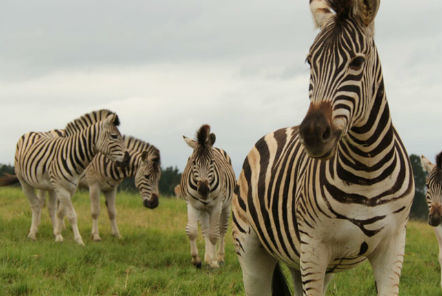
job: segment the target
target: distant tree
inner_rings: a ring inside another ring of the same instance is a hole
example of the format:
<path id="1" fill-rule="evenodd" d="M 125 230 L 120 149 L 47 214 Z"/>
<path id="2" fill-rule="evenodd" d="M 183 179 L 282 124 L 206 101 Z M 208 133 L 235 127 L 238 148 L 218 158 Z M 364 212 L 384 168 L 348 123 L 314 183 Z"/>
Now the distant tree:
<path id="1" fill-rule="evenodd" d="M 162 169 L 161 177 L 159 183 L 159 189 L 160 193 L 164 196 L 170 196 L 174 195 L 174 187 L 178 184 L 180 183 L 181 177 L 182 174 L 179 171 L 177 167 L 167 167 L 164 169 Z"/>
<path id="2" fill-rule="evenodd" d="M 14 171 L 14 167 L 10 165 L 8 165 L 0 164 L 0 176 L 6 174 L 4 173 L 13 174 L 15 173 Z"/>
<path id="3" fill-rule="evenodd" d="M 421 165 L 420 156 L 413 154 L 410 155 L 410 160 L 413 170 L 414 177 L 415 183 L 415 194 L 412 206 L 410 215 L 412 218 L 425 220 L 428 216 L 428 207 L 425 199 L 425 195 L 426 187 L 425 189 L 426 177 L 426 173 Z"/>

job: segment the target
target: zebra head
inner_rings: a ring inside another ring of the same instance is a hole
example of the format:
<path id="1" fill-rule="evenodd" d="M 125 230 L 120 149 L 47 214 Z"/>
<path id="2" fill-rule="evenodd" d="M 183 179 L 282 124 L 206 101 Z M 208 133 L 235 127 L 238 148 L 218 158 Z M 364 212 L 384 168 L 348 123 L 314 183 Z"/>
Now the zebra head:
<path id="1" fill-rule="evenodd" d="M 374 41 L 374 19 L 379 6 L 379 0 L 309 0 L 315 24 L 321 29 L 311 47 L 306 60 L 310 66 L 310 75 L 309 92 L 310 104 L 309 109 L 300 126 L 300 133 L 301 141 L 309 155 L 316 158 L 326 159 L 330 158 L 335 154 L 340 139 L 346 136 L 349 130 L 367 121 L 373 101 L 374 91 L 381 82 L 377 80 L 377 73 L 381 70 Z"/>
<path id="2" fill-rule="evenodd" d="M 437 226 L 441 224 L 442 220 L 442 152 L 437 155 L 436 160 L 436 164 L 431 163 L 425 156 L 421 155 L 421 163 L 425 171 L 428 173 L 426 181 L 426 200 L 428 205 L 429 211 L 429 221 L 428 221 L 431 226 Z"/>
<path id="3" fill-rule="evenodd" d="M 122 137 L 117 127 L 119 124 L 119 120 L 117 114 L 110 114 L 103 120 L 99 124 L 99 131 L 98 140 L 96 146 L 98 151 L 102 153 L 108 158 L 113 161 L 116 161 L 117 163 L 124 162 L 127 157 L 125 145 Z"/>
<path id="4" fill-rule="evenodd" d="M 135 184 L 140 193 L 143 200 L 143 205 L 148 208 L 153 209 L 157 207 L 159 203 L 159 194 L 158 185 L 160 178 L 161 173 L 160 166 L 160 155 L 159 150 L 152 146 L 151 145 L 151 149 L 143 151 L 140 158 L 141 161 L 136 172 L 135 177 Z"/>
<path id="5" fill-rule="evenodd" d="M 215 134 L 210 133 L 210 125 L 204 125 L 197 131 L 197 142 L 191 139 L 183 136 L 185 142 L 194 150 L 188 161 L 188 166 L 190 166 L 189 182 L 189 186 L 195 189 L 202 198 L 203 199 L 207 199 L 209 194 L 212 190 L 211 189 L 215 182 L 216 169 L 214 163 L 214 158 L 212 148 L 216 138 Z"/>

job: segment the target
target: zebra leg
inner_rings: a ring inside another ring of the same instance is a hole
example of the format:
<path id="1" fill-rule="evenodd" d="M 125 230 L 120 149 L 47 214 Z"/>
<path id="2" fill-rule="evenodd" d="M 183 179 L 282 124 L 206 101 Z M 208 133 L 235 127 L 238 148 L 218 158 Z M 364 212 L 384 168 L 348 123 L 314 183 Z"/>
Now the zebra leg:
<path id="1" fill-rule="evenodd" d="M 373 253 L 368 258 L 372 266 L 376 283 L 377 292 L 379 296 L 394 295 L 399 295 L 399 284 L 404 254 L 406 230 L 404 226 L 403 229 L 397 234 L 383 240 Z"/>
<path id="2" fill-rule="evenodd" d="M 48 211 L 53 227 L 53 231 L 55 236 L 56 222 L 57 224 L 56 219 L 57 201 L 55 191 L 51 190 L 47 192 L 49 196 L 48 201 Z"/>
<path id="3" fill-rule="evenodd" d="M 37 196 L 39 200 L 40 205 L 40 209 L 42 209 L 45 207 L 46 195 L 46 191 L 44 190 L 37 190 Z M 41 210 L 40 210 L 40 214 L 38 218 L 37 224 L 37 228 L 40 225 L 41 221 Z"/>
<path id="4" fill-rule="evenodd" d="M 216 245 L 220 236 L 220 221 L 221 211 L 220 209 L 221 205 L 214 208 L 210 214 L 204 212 L 204 216 L 202 218 L 202 224 L 203 232 L 205 240 L 205 254 L 204 259 L 206 263 L 208 263 L 211 268 L 218 268 L 219 266 L 218 261 L 216 255 Z"/>
<path id="5" fill-rule="evenodd" d="M 229 219 L 231 210 L 231 206 L 229 205 L 222 210 L 220 220 L 220 232 L 218 250 L 218 263 L 220 264 L 224 264 L 225 250 L 224 238 L 228 228 Z"/>
<path id="6" fill-rule="evenodd" d="M 93 240 L 96 241 L 100 241 L 101 239 L 100 235 L 99 234 L 98 223 L 98 219 L 100 212 L 100 200 L 99 202 L 100 194 L 100 188 L 98 184 L 93 184 L 89 186 L 89 192 L 91 203 L 91 208 L 92 226 L 91 235 Z"/>
<path id="7" fill-rule="evenodd" d="M 60 208 L 65 211 L 67 217 L 69 222 L 70 222 L 74 235 L 74 240 L 79 244 L 85 246 L 78 228 L 77 219 L 77 215 L 75 210 L 72 204 L 71 197 L 71 193 L 63 189 L 57 191 L 57 195 L 59 200 L 60 200 Z M 56 230 L 60 230 L 60 220 L 58 220 L 58 229 Z M 57 235 L 60 234 L 60 237 L 62 233 L 57 233 L 56 238 L 57 241 Z M 60 209 L 59 212 L 60 214 Z"/>
<path id="8" fill-rule="evenodd" d="M 325 294 L 325 287 L 329 280 L 326 281 L 326 271 L 329 261 L 328 248 L 318 240 L 311 238 L 306 235 L 301 235 L 301 239 L 304 243 L 301 245 L 300 268 L 302 282 L 303 296 L 321 296 Z"/>
<path id="9" fill-rule="evenodd" d="M 112 191 L 103 193 L 105 194 L 106 203 L 109 219 L 110 219 L 112 235 L 120 239 L 122 238 L 119 231 L 116 220 L 116 210 L 115 203 L 117 187 L 115 187 Z"/>
<path id="10" fill-rule="evenodd" d="M 294 284 L 295 293 L 294 295 L 298 296 L 302 296 L 303 294 L 302 281 L 301 276 L 301 272 L 298 270 L 294 268 L 290 268 L 290 270 Z M 327 273 L 325 276 L 324 281 L 324 294 L 327 290 L 327 288 L 330 281 L 333 277 L 335 275 L 331 273 Z"/>
<path id="11" fill-rule="evenodd" d="M 196 241 L 198 234 L 198 220 L 199 214 L 198 210 L 194 209 L 190 204 L 187 204 L 188 220 L 188 222 L 186 228 L 186 233 L 189 239 L 190 243 L 190 250 L 192 258 L 192 264 L 196 266 L 197 268 L 201 268 L 201 260 L 198 254 L 198 250 Z"/>
<path id="12" fill-rule="evenodd" d="M 434 230 L 438 244 L 439 248 L 439 257 L 438 255 L 439 262 L 441 269 L 441 280 L 440 285 L 442 289 L 442 226 L 440 225 L 436 227 L 434 227 Z"/>
<path id="13" fill-rule="evenodd" d="M 23 191 L 27 197 L 29 201 L 31 207 L 32 213 L 32 220 L 30 230 L 28 236 L 29 239 L 36 240 L 36 235 L 38 231 L 38 226 L 40 219 L 41 211 L 41 207 L 40 200 L 37 195 L 36 195 L 33 187 L 24 182 L 21 182 Z"/>
<path id="14" fill-rule="evenodd" d="M 240 236 L 236 237 L 241 240 L 241 247 L 236 246 L 236 250 L 242 271 L 245 291 L 247 296 L 257 296 L 272 295 L 272 285 L 273 273 L 277 264 L 277 260 L 268 253 L 261 244 L 255 232 L 250 227 L 248 232 L 244 233 Z"/>

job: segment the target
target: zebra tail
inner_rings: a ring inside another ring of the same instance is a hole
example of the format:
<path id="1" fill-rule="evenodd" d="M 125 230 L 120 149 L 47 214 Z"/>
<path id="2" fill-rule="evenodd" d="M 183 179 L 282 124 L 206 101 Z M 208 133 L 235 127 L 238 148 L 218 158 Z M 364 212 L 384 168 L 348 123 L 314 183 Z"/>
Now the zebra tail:
<path id="1" fill-rule="evenodd" d="M 273 275 L 272 282 L 272 295 L 275 296 L 290 296 L 292 295 L 288 286 L 287 283 L 286 279 L 282 272 L 280 264 L 278 263 L 275 268 Z"/>
<path id="2" fill-rule="evenodd" d="M 6 186 L 14 184 L 19 183 L 19 180 L 17 176 L 16 175 L 8 174 L 6 172 L 6 174 L 0 177 L 0 186 Z"/>

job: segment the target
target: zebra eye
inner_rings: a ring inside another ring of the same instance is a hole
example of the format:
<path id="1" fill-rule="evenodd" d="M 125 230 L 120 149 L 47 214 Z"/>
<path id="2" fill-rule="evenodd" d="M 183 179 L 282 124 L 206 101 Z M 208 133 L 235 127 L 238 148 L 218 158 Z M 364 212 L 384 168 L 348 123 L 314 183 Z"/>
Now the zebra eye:
<path id="1" fill-rule="evenodd" d="M 149 174 L 143 176 L 147 179 L 149 179 L 151 175 Z"/>
<path id="2" fill-rule="evenodd" d="M 118 135 L 114 134 L 112 134 L 111 137 L 113 139 L 118 139 Z"/>
<path id="3" fill-rule="evenodd" d="M 364 57 L 360 56 L 356 56 L 358 57 L 353 58 L 349 65 L 349 68 L 356 71 L 361 69 L 361 68 L 365 61 Z"/>

